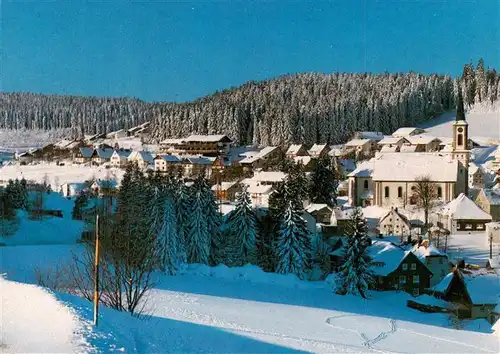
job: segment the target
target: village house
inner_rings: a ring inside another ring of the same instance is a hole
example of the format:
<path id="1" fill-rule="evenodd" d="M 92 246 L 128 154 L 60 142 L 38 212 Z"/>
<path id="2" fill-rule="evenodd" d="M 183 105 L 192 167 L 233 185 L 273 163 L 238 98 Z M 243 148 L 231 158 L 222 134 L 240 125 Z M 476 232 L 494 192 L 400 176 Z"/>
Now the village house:
<path id="1" fill-rule="evenodd" d="M 236 181 L 230 182 L 222 182 L 215 184 L 210 189 L 215 193 L 216 199 L 224 201 L 234 201 L 236 198 L 236 194 L 241 190 L 241 185 Z"/>
<path id="2" fill-rule="evenodd" d="M 313 203 L 308 205 L 305 209 L 307 212 L 313 216 L 318 224 L 320 223 L 325 224 L 330 224 L 333 212 L 333 208 L 330 207 L 326 204 L 317 204 Z"/>
<path id="3" fill-rule="evenodd" d="M 81 164 L 87 163 L 91 161 L 91 158 L 93 153 L 93 149 L 89 147 L 80 147 L 75 153 L 73 159 L 74 163 Z"/>
<path id="4" fill-rule="evenodd" d="M 269 146 L 264 148 L 257 154 L 246 157 L 239 162 L 243 167 L 249 170 L 262 169 L 266 169 L 273 165 L 278 163 L 284 156 L 280 148 L 272 146 Z"/>
<path id="5" fill-rule="evenodd" d="M 399 152 L 401 147 L 406 144 L 410 144 L 408 140 L 403 137 L 399 137 L 387 136 L 382 139 L 383 140 L 378 141 L 378 145 L 380 149 L 381 152 Z"/>
<path id="6" fill-rule="evenodd" d="M 304 145 L 300 144 L 294 144 L 289 147 L 285 154 L 286 158 L 292 159 L 299 156 L 308 156 L 308 152 Z"/>
<path id="7" fill-rule="evenodd" d="M 167 154 L 165 155 L 157 155 L 154 159 L 154 170 L 160 172 L 165 172 L 170 171 L 176 168 L 180 168 L 181 162 L 180 158 L 174 155 L 171 155 Z"/>
<path id="8" fill-rule="evenodd" d="M 484 211 L 465 195 L 462 192 L 459 196 L 444 206 L 436 213 L 437 217 L 437 226 L 448 230 L 452 233 L 459 231 L 485 231 L 485 224 L 492 220 L 491 216 Z"/>
<path id="9" fill-rule="evenodd" d="M 128 157 L 128 163 L 136 163 L 140 169 L 147 169 L 149 166 L 154 164 L 154 160 L 153 157 L 150 152 L 146 151 L 133 151 Z"/>
<path id="10" fill-rule="evenodd" d="M 118 183 L 114 180 L 104 180 L 98 179 L 91 184 L 90 189 L 93 193 L 102 197 L 104 195 L 111 195 L 115 194 L 118 188 Z"/>
<path id="11" fill-rule="evenodd" d="M 102 163 L 110 162 L 111 157 L 114 151 L 114 149 L 110 148 L 102 149 L 98 148 L 100 149 L 94 149 L 92 154 L 91 156 L 91 160 L 92 164 L 99 165 L 104 164 Z"/>
<path id="12" fill-rule="evenodd" d="M 111 166 L 118 168 L 125 168 L 128 163 L 128 158 L 132 151 L 128 150 L 124 150 L 120 149 L 118 150 L 114 150 L 113 154 L 111 155 L 110 162 Z"/>
<path id="13" fill-rule="evenodd" d="M 182 155 L 201 155 L 210 156 L 227 155 L 233 141 L 225 135 L 190 135 L 190 137 L 178 139 L 166 139 L 160 143 L 162 151 Z"/>
<path id="14" fill-rule="evenodd" d="M 391 152 L 389 153 L 400 152 L 402 148 L 403 149 L 404 153 L 406 150 L 405 148 L 410 146 L 405 145 L 401 146 L 397 145 L 388 144 L 386 145 L 382 145 L 380 149 L 380 153 L 386 153 Z"/>
<path id="15" fill-rule="evenodd" d="M 368 249 L 370 257 L 372 258 L 372 268 L 375 278 L 374 288 L 380 290 L 403 290 L 415 296 L 421 295 L 430 285 L 430 280 L 433 274 L 427 267 L 416 255 L 409 251 L 407 251 L 390 242 L 375 240 Z"/>
<path id="16" fill-rule="evenodd" d="M 315 164 L 315 159 L 309 156 L 297 156 L 293 158 L 293 159 L 296 164 L 300 164 L 304 167 L 304 171 L 307 172 L 312 172 L 314 168 Z"/>
<path id="17" fill-rule="evenodd" d="M 480 208 L 488 214 L 491 215 L 493 221 L 500 221 L 500 189 L 496 188 L 490 189 L 481 189 L 478 194 L 475 201 Z"/>
<path id="18" fill-rule="evenodd" d="M 422 134 L 426 131 L 424 130 L 419 128 L 411 127 L 402 127 L 398 129 L 391 135 L 394 137 L 399 138 L 401 137 L 408 138 L 406 137 Z"/>
<path id="19" fill-rule="evenodd" d="M 345 150 L 350 152 L 351 151 L 356 153 L 356 157 L 368 157 L 372 156 L 377 149 L 377 141 L 370 139 L 353 139 L 349 141 L 344 145 Z"/>
<path id="20" fill-rule="evenodd" d="M 455 314 L 460 318 L 472 318 L 470 319 L 484 318 L 493 324 L 498 320 L 499 316 L 498 305 L 500 302 L 500 284 L 497 274 L 483 274 L 465 275 L 459 269 L 455 269 L 440 281 L 441 282 L 431 289 L 434 296 L 438 298 L 455 304 L 457 308 Z"/>
<path id="21" fill-rule="evenodd" d="M 213 164 L 215 160 L 212 156 L 212 158 L 204 156 L 182 156 L 181 162 L 184 169 L 184 176 L 195 177 L 199 175 L 203 175 L 207 178 L 210 178 Z"/>
<path id="22" fill-rule="evenodd" d="M 310 157 L 315 158 L 319 158 L 328 155 L 330 151 L 330 147 L 326 144 L 314 144 L 308 152 Z"/>
<path id="23" fill-rule="evenodd" d="M 406 216 L 399 212 L 397 207 L 395 208 L 391 207 L 391 210 L 380 218 L 378 225 L 379 233 L 384 235 L 407 236 L 410 234 L 411 226 L 410 222 Z"/>
<path id="24" fill-rule="evenodd" d="M 415 147 L 415 152 L 436 152 L 440 150 L 440 146 L 441 140 L 438 138 L 424 134 L 419 135 L 411 135 L 406 138 L 408 140 L 410 145 Z"/>
<path id="25" fill-rule="evenodd" d="M 469 165 L 468 174 L 469 172 L 469 188 L 480 189 L 485 188 L 484 173 L 483 168 L 472 162 Z"/>
<path id="26" fill-rule="evenodd" d="M 70 197 L 74 197 L 79 195 L 84 191 L 86 187 L 86 183 L 65 183 L 61 185 L 60 190 L 60 194 L 64 197 L 68 198 Z"/>
<path id="27" fill-rule="evenodd" d="M 263 207 L 267 208 L 269 205 L 269 199 L 270 195 L 274 192 L 274 187 L 271 185 L 249 183 L 248 186 L 248 191 L 250 195 L 253 207 Z"/>
<path id="28" fill-rule="evenodd" d="M 453 268 L 453 265 L 448 258 L 447 254 L 440 251 L 427 240 L 424 241 L 415 245 L 411 250 L 420 260 L 420 261 L 426 265 L 433 275 L 430 280 L 430 286 L 434 286 L 440 282 Z"/>

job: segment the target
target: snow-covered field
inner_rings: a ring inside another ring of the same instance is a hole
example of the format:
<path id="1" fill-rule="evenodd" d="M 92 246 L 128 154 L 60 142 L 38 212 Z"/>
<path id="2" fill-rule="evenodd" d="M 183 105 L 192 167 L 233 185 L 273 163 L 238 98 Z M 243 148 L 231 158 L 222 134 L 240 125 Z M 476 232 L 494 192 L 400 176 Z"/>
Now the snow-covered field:
<path id="1" fill-rule="evenodd" d="M 37 148 L 59 140 L 65 137 L 70 133 L 70 129 L 44 130 L 37 129 L 33 130 L 20 130 L 0 129 L 0 151 L 22 152 L 32 148 Z"/>
<path id="2" fill-rule="evenodd" d="M 466 118 L 469 124 L 469 137 L 479 141 L 480 143 L 484 144 L 488 143 L 493 144 L 500 144 L 500 102 L 495 102 L 495 104 L 493 105 L 486 103 L 474 106 L 466 112 Z M 428 133 L 434 136 L 441 137 L 452 137 L 452 125 L 455 120 L 456 112 L 452 111 L 453 112 L 447 112 L 436 118 L 430 121 L 423 123 L 420 127 L 425 128 Z"/>

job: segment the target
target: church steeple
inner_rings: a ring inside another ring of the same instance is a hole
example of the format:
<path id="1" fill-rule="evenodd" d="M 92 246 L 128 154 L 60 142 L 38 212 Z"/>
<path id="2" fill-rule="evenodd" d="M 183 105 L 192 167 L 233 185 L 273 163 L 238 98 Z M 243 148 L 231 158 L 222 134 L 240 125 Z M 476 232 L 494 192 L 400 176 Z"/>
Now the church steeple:
<path id="1" fill-rule="evenodd" d="M 461 89 L 459 84 L 458 92 L 458 96 L 456 114 L 456 121 L 464 121 L 466 120 L 465 117 L 463 99 Z"/>
<path id="2" fill-rule="evenodd" d="M 468 148 L 468 123 L 465 118 L 463 99 L 460 87 L 459 89 L 458 94 L 456 117 L 456 121 L 453 124 L 453 137 L 452 150 L 451 154 L 453 159 L 459 161 L 459 170 L 458 179 L 456 185 L 456 193 L 462 192 L 466 194 L 468 193 L 468 171 L 470 156 L 470 152 Z"/>

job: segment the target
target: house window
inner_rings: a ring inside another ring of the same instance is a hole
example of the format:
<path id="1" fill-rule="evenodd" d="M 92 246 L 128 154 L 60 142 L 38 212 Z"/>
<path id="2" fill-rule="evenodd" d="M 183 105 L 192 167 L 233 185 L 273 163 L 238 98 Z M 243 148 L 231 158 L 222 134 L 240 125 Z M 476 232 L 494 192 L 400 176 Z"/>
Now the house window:
<path id="1" fill-rule="evenodd" d="M 364 188 L 365 190 L 368 189 L 368 180 L 365 180 L 364 183 Z"/>
<path id="2" fill-rule="evenodd" d="M 414 288 L 412 291 L 412 295 L 415 296 L 419 296 L 419 288 Z"/>
<path id="3" fill-rule="evenodd" d="M 467 230 L 471 230 L 473 228 L 472 224 L 465 224 L 465 229 Z"/>
<path id="4" fill-rule="evenodd" d="M 437 191 L 438 198 L 442 198 L 442 189 L 443 188 L 439 187 L 438 186 Z"/>
<path id="5" fill-rule="evenodd" d="M 461 224 L 459 223 L 457 223 L 457 228 L 456 226 L 457 230 L 461 230 Z"/>
<path id="6" fill-rule="evenodd" d="M 413 283 L 415 284 L 419 284 L 419 275 L 414 275 L 413 278 Z"/>
<path id="7" fill-rule="evenodd" d="M 411 263 L 411 270 L 416 270 L 416 263 Z"/>
<path id="8" fill-rule="evenodd" d="M 483 230 L 484 229 L 484 225 L 482 224 L 477 224 L 476 227 L 476 229 L 481 230 Z"/>
<path id="9" fill-rule="evenodd" d="M 402 198 L 403 192 L 403 191 L 402 187 L 398 187 L 398 198 Z"/>
<path id="10" fill-rule="evenodd" d="M 463 138 L 462 134 L 459 134 L 458 136 L 458 140 L 457 144 L 458 146 L 462 146 L 463 144 Z"/>
<path id="11" fill-rule="evenodd" d="M 404 276 L 399 276 L 399 284 L 406 284 L 406 277 Z"/>
<path id="12" fill-rule="evenodd" d="M 387 185 L 385 188 L 385 198 L 389 198 L 389 188 Z"/>
<path id="13" fill-rule="evenodd" d="M 402 266 L 402 270 L 405 271 L 409 270 L 408 269 L 408 264 L 403 264 Z"/>

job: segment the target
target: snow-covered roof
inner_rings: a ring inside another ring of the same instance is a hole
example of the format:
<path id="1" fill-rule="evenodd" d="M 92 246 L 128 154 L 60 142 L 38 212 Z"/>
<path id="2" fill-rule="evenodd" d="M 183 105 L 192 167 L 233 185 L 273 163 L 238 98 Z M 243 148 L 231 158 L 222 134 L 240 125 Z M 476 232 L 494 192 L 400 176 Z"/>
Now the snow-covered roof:
<path id="1" fill-rule="evenodd" d="M 396 207 L 396 209 L 392 209 L 390 210 L 382 216 L 379 220 L 379 224 L 383 222 L 386 218 L 394 214 L 396 214 L 401 220 L 409 225 L 410 223 L 407 217 L 403 214 L 398 211 Z"/>
<path id="2" fill-rule="evenodd" d="M 130 150 L 114 150 L 113 155 L 115 155 L 119 156 L 120 159 L 127 159 L 131 152 Z"/>
<path id="3" fill-rule="evenodd" d="M 133 161 L 137 159 L 141 159 L 144 161 L 149 163 L 153 163 L 154 161 L 154 159 L 151 153 L 147 151 L 135 151 L 131 153 L 128 158 L 131 161 Z"/>
<path id="4" fill-rule="evenodd" d="M 468 171 L 469 175 L 475 174 L 475 173 L 479 171 L 482 172 L 482 167 L 479 166 L 475 163 L 470 161 Z"/>
<path id="5" fill-rule="evenodd" d="M 110 149 L 106 148 L 108 149 L 96 149 L 93 151 L 97 154 L 99 158 L 104 159 L 110 159 L 114 151 L 114 149 Z"/>
<path id="6" fill-rule="evenodd" d="M 406 142 L 408 142 L 408 140 L 402 137 L 385 136 L 385 137 L 377 143 L 380 145 L 396 145 L 400 143 L 401 141 Z"/>
<path id="7" fill-rule="evenodd" d="M 263 172 L 259 172 L 255 173 L 251 180 L 257 182 L 281 182 L 285 180 L 286 175 L 284 172 L 276 171 L 261 171 Z"/>
<path id="8" fill-rule="evenodd" d="M 439 214 L 445 215 L 452 216 L 454 220 L 492 220 L 491 215 L 490 215 L 484 211 L 471 200 L 462 192 L 459 196 L 447 204 L 439 210 Z"/>
<path id="9" fill-rule="evenodd" d="M 191 135 L 185 139 L 183 140 L 186 142 L 213 142 L 228 141 L 232 141 L 225 135 Z"/>
<path id="10" fill-rule="evenodd" d="M 400 152 L 405 153 L 411 153 L 416 152 L 417 148 L 417 145 L 411 145 L 405 144 L 401 146 L 400 151 Z"/>
<path id="11" fill-rule="evenodd" d="M 434 141 L 441 142 L 440 139 L 434 136 L 429 135 L 425 134 L 421 134 L 417 135 L 411 135 L 406 138 L 412 145 L 421 144 L 428 144 Z"/>
<path id="12" fill-rule="evenodd" d="M 437 284 L 433 287 L 432 286 L 432 291 L 443 293 L 446 293 L 450 285 L 452 280 L 455 275 L 454 272 L 450 272 Z"/>
<path id="13" fill-rule="evenodd" d="M 166 155 L 158 155 L 154 158 L 156 159 L 157 158 L 162 159 L 167 162 L 172 163 L 180 163 L 181 161 L 179 157 L 174 155 L 164 154 Z"/>
<path id="14" fill-rule="evenodd" d="M 90 158 L 92 155 L 94 150 L 92 148 L 86 147 L 83 147 L 79 148 L 79 150 L 80 154 L 85 158 Z"/>
<path id="15" fill-rule="evenodd" d="M 355 137 L 361 139 L 370 139 L 378 141 L 382 140 L 384 137 L 383 133 L 379 132 L 365 131 L 359 131 L 355 133 Z"/>
<path id="16" fill-rule="evenodd" d="M 160 142 L 160 144 L 167 145 L 171 145 L 180 144 L 182 143 L 184 139 L 180 138 L 168 138 Z"/>
<path id="17" fill-rule="evenodd" d="M 423 129 L 412 127 L 402 127 L 398 129 L 391 135 L 394 137 L 406 137 L 417 134 L 423 133 L 424 131 Z"/>
<path id="18" fill-rule="evenodd" d="M 286 152 L 287 155 L 294 155 L 298 153 L 299 151 L 303 146 L 302 144 L 292 144 L 288 149 Z"/>
<path id="19" fill-rule="evenodd" d="M 374 140 L 368 139 L 352 139 L 345 144 L 346 147 L 353 147 L 364 146 L 364 145 L 372 142 Z"/>
<path id="20" fill-rule="evenodd" d="M 449 152 L 453 151 L 453 146 L 448 144 L 446 144 L 441 150 L 441 152 Z"/>
<path id="21" fill-rule="evenodd" d="M 482 304 L 498 304 L 500 301 L 500 277 L 496 274 L 491 274 L 477 275 L 473 276 L 464 274 L 463 277 L 471 300 L 473 304 L 481 305 Z"/>
<path id="22" fill-rule="evenodd" d="M 374 169 L 374 159 L 370 159 L 372 160 L 364 161 L 359 164 L 353 172 L 349 173 L 348 177 L 371 177 L 373 173 Z"/>
<path id="23" fill-rule="evenodd" d="M 326 204 L 320 204 L 310 203 L 305 209 L 307 212 L 312 213 L 316 212 L 323 209 L 328 209 L 331 211 L 333 210 Z"/>
<path id="24" fill-rule="evenodd" d="M 186 161 L 191 164 L 196 165 L 211 165 L 214 163 L 215 159 L 216 158 L 211 158 L 203 156 L 186 156 L 188 157 L 183 157 L 183 160 Z"/>
<path id="25" fill-rule="evenodd" d="M 305 166 L 309 164 L 312 158 L 310 157 L 312 156 L 295 156 L 294 159 L 295 163 L 300 163 Z"/>
<path id="26" fill-rule="evenodd" d="M 380 152 L 384 153 L 389 152 L 397 152 L 399 147 L 398 145 L 394 145 L 386 144 L 388 145 L 383 145 L 380 151 Z"/>
<path id="27" fill-rule="evenodd" d="M 252 163 L 260 159 L 264 158 L 271 153 L 277 149 L 279 147 L 272 146 L 268 146 L 264 148 L 259 152 L 255 155 L 246 157 L 242 160 L 239 162 L 243 164 L 248 163 Z"/>
<path id="28" fill-rule="evenodd" d="M 219 191 L 217 190 L 225 191 L 229 189 L 238 183 L 237 181 L 232 181 L 234 182 L 221 182 L 219 186 L 219 184 L 214 184 L 211 188 L 212 191 Z"/>
<path id="29" fill-rule="evenodd" d="M 411 250 L 421 261 L 423 261 L 428 257 L 446 257 L 446 254 L 440 251 L 434 245 L 430 244 L 426 245 L 428 246 L 420 245 L 420 247 L 417 243 Z"/>
<path id="30" fill-rule="evenodd" d="M 447 155 L 442 155 L 435 153 L 403 153 L 390 153 L 380 154 L 370 161 L 373 161 L 373 180 L 382 181 L 414 181 L 420 176 L 429 176 L 432 182 L 456 182 L 458 175 L 458 162 L 452 159 Z"/>
<path id="31" fill-rule="evenodd" d="M 263 185 L 255 184 L 252 184 L 248 185 L 248 192 L 251 194 L 269 194 L 273 191 L 273 187 L 270 185 Z"/>
<path id="32" fill-rule="evenodd" d="M 385 241 L 375 240 L 372 244 L 368 249 L 369 254 L 373 262 L 378 265 L 373 266 L 372 269 L 375 275 L 380 275 L 384 276 L 396 270 L 408 253 L 403 250 L 403 249 L 394 244 L 390 242 Z"/>
<path id="33" fill-rule="evenodd" d="M 314 144 L 309 151 L 309 154 L 313 156 L 318 155 L 325 149 L 327 148 L 327 144 Z"/>
<path id="34" fill-rule="evenodd" d="M 346 220 L 350 219 L 353 209 L 342 209 L 338 207 L 334 207 L 336 208 L 333 208 L 333 213 L 335 217 L 335 220 Z"/>

